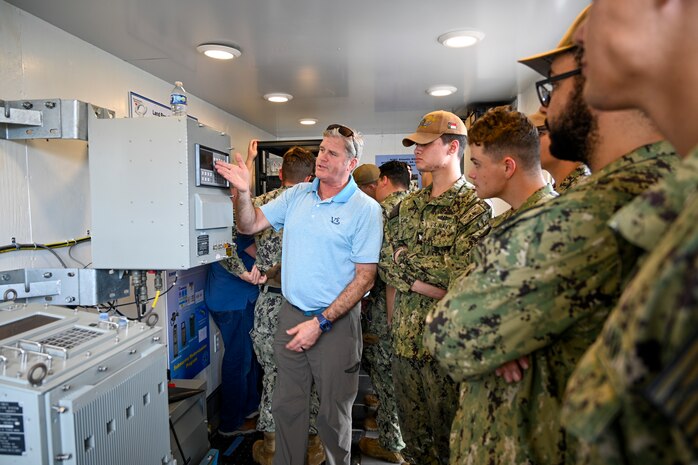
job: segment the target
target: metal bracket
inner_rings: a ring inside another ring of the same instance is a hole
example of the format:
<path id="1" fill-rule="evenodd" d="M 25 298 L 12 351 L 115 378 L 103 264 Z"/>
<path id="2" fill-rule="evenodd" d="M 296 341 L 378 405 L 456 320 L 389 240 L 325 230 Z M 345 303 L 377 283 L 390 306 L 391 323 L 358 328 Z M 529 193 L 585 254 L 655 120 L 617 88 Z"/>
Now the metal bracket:
<path id="1" fill-rule="evenodd" d="M 19 300 L 30 302 L 49 302 L 55 305 L 77 305 L 90 306 L 125 297 L 130 295 L 129 277 L 122 272 L 111 270 L 81 269 L 59 269 L 22 269 L 0 272 L 0 302 Z"/>
<path id="2" fill-rule="evenodd" d="M 40 111 L 33 110 L 29 110 L 14 108 L 7 105 L 0 107 L 0 123 L 21 125 L 28 126 L 42 126 L 42 115 Z"/>
<path id="3" fill-rule="evenodd" d="M 99 119 L 110 119 L 115 117 L 114 111 L 76 100 L 49 99 L 31 100 L 0 101 L 0 138 L 12 140 L 43 139 L 69 139 L 88 140 L 88 115 L 90 111 Z"/>

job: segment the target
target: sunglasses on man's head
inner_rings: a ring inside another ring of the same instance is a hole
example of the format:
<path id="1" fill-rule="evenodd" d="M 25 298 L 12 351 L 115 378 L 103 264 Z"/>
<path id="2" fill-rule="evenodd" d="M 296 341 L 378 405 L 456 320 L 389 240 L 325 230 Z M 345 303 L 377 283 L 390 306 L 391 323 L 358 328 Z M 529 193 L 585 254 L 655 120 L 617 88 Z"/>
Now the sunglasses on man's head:
<path id="1" fill-rule="evenodd" d="M 325 129 L 328 131 L 335 129 L 337 129 L 340 134 L 345 137 L 350 137 L 354 136 L 354 134 L 353 130 L 347 127 L 340 124 L 331 124 Z"/>

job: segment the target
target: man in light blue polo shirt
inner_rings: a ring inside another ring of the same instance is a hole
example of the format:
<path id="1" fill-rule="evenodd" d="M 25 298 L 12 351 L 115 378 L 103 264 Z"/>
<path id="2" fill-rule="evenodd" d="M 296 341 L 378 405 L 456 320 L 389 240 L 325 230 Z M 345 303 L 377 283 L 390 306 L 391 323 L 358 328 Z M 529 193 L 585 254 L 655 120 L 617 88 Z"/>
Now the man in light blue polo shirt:
<path id="1" fill-rule="evenodd" d="M 361 157 L 363 141 L 360 135 L 346 126 L 332 124 L 324 133 L 316 163 L 316 180 L 311 183 L 301 183 L 287 190 L 276 199 L 257 209 L 253 208 L 249 188 L 250 173 L 237 153 L 236 164 L 218 163 L 215 169 L 240 191 L 235 204 L 238 230 L 251 235 L 268 227 L 284 228 L 282 260 L 282 291 L 288 302 L 280 310 L 278 330 L 274 341 L 278 375 L 272 409 L 276 427 L 276 444 L 275 465 L 303 465 L 306 457 L 310 388 L 315 380 L 321 402 L 316 426 L 326 448 L 328 464 L 350 464 L 351 434 L 351 408 L 357 392 L 362 345 L 359 300 L 373 285 L 382 239 L 382 216 L 379 204 L 359 190 L 350 175 Z"/>

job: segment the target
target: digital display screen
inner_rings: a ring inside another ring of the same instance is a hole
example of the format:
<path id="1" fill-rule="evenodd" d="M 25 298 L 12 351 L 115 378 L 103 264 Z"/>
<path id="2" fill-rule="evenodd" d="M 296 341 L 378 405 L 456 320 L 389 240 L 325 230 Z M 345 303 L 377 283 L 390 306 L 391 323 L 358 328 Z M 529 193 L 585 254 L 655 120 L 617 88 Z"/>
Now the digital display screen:
<path id="1" fill-rule="evenodd" d="M 228 162 L 229 158 L 227 153 L 196 144 L 196 177 L 197 186 L 224 187 L 228 187 L 228 182 L 215 171 L 215 163 L 219 160 Z"/>
<path id="2" fill-rule="evenodd" d="M 210 170 L 214 170 L 214 158 L 213 153 L 209 150 L 205 148 L 201 147 L 199 155 L 200 159 L 200 168 Z"/>

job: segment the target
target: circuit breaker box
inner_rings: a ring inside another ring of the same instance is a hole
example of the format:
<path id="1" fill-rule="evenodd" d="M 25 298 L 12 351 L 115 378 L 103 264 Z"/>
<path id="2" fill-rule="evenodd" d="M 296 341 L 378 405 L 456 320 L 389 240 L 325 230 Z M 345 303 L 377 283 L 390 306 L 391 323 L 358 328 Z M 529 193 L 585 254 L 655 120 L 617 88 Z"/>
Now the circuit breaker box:
<path id="1" fill-rule="evenodd" d="M 91 119 L 89 129 L 89 157 L 92 223 L 92 267 L 139 270 L 170 270 L 187 269 L 227 258 L 232 236 L 233 212 L 228 183 L 215 172 L 214 165 L 217 160 L 229 161 L 230 137 L 187 117 Z"/>

